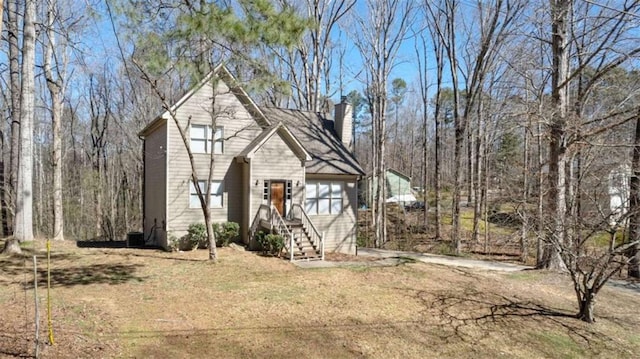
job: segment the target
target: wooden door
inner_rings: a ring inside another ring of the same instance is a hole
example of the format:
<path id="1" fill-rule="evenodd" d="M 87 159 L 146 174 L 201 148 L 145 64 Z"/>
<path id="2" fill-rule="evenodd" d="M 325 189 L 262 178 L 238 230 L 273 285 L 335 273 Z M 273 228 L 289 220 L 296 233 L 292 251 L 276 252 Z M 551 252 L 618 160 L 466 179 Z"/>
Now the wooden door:
<path id="1" fill-rule="evenodd" d="M 270 190 L 271 194 L 270 199 L 271 197 L 271 203 L 277 210 L 282 217 L 286 216 L 285 215 L 285 182 L 271 182 L 271 186 Z"/>

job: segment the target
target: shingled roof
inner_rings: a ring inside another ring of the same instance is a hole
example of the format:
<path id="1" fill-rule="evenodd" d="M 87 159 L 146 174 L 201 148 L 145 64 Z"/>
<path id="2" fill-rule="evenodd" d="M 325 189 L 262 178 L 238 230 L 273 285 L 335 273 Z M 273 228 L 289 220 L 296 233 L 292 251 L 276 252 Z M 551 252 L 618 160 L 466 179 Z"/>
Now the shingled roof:
<path id="1" fill-rule="evenodd" d="M 339 139 L 334 129 L 334 122 L 321 116 L 320 114 L 308 111 L 263 107 L 259 108 L 272 123 L 283 122 L 312 157 L 312 161 L 307 161 L 306 170 L 307 174 L 335 174 L 364 175 L 364 172 L 352 154 Z"/>

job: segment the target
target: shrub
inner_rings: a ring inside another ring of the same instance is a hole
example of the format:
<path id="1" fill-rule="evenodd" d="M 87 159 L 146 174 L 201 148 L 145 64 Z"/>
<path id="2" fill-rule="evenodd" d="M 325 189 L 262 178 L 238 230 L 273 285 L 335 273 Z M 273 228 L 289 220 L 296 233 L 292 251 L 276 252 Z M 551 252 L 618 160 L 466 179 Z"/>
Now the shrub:
<path id="1" fill-rule="evenodd" d="M 259 244 L 263 252 L 263 254 L 267 254 L 269 247 L 268 241 L 266 239 L 266 233 L 262 231 L 258 231 L 255 235 L 256 242 Z"/>
<path id="2" fill-rule="evenodd" d="M 259 231 L 256 235 L 256 240 L 260 245 L 262 249 L 264 254 L 270 253 L 275 256 L 280 256 L 285 244 L 283 236 L 276 234 L 266 234 L 262 231 Z"/>
<path id="3" fill-rule="evenodd" d="M 368 233 L 360 232 L 357 235 L 356 243 L 357 247 L 362 247 L 360 248 L 368 247 L 369 245 L 369 236 L 366 234 Z"/>
<path id="4" fill-rule="evenodd" d="M 269 244 L 270 252 L 273 255 L 280 257 L 282 251 L 284 247 L 284 237 L 280 235 L 276 234 L 268 234 L 266 237 Z"/>
<path id="5" fill-rule="evenodd" d="M 226 222 L 222 223 L 213 223 L 213 230 L 215 234 L 216 240 L 216 245 L 219 247 L 224 247 L 228 246 L 231 241 L 239 235 L 239 224 L 235 222 Z"/>
<path id="6" fill-rule="evenodd" d="M 180 240 L 176 235 L 169 231 L 168 233 L 167 231 L 167 250 L 171 252 L 175 252 L 179 250 L 180 242 Z"/>
<path id="7" fill-rule="evenodd" d="M 185 237 L 185 244 L 189 246 L 190 249 L 194 250 L 199 247 L 207 245 L 207 239 L 206 226 L 202 223 L 192 223 L 188 228 L 187 234 Z"/>

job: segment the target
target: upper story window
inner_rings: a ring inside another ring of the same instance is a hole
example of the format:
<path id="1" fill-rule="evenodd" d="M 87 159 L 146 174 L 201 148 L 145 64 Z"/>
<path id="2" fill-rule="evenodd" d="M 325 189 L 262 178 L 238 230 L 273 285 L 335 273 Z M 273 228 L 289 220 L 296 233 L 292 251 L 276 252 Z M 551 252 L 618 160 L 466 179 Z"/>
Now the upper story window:
<path id="1" fill-rule="evenodd" d="M 193 153 L 211 153 L 212 148 L 214 154 L 222 154 L 224 151 L 224 131 L 223 127 L 216 127 L 214 134 L 210 125 L 191 125 L 190 130 L 190 148 Z"/>
<path id="2" fill-rule="evenodd" d="M 306 186 L 306 198 L 305 211 L 310 215 L 315 215 L 338 214 L 342 213 L 343 205 L 343 189 L 344 183 L 342 182 L 307 181 Z"/>

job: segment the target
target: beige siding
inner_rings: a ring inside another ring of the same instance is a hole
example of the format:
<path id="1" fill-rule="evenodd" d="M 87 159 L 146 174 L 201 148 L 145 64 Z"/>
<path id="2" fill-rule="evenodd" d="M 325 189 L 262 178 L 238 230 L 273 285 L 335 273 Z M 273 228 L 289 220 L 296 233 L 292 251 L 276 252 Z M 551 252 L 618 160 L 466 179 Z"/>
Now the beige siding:
<path id="1" fill-rule="evenodd" d="M 243 106 L 221 81 L 217 87 L 215 104 L 216 126 L 223 126 L 226 140 L 224 144 L 224 154 L 214 156 L 213 180 L 223 181 L 223 209 L 212 209 L 213 222 L 235 221 L 239 223 L 242 221 L 242 167 L 233 159 L 262 131 Z M 191 179 L 191 169 L 189 159 L 177 126 L 169 119 L 170 126 L 168 136 L 169 165 L 168 170 L 169 181 L 168 194 L 168 230 L 178 237 L 183 236 L 191 223 L 202 222 L 202 210 L 198 208 L 189 208 L 189 183 Z M 189 120 L 194 124 L 212 125 L 211 113 L 213 92 L 211 86 L 207 84 L 193 94 L 177 111 L 177 116 L 189 139 L 189 134 L 187 124 Z M 200 180 L 206 180 L 209 172 L 210 154 L 194 154 L 197 174 Z"/>
<path id="2" fill-rule="evenodd" d="M 249 213 L 249 223 L 252 222 L 261 204 L 270 204 L 264 198 L 263 193 L 265 180 L 276 180 L 291 181 L 292 185 L 292 200 L 286 203 L 286 212 L 290 211 L 292 204 L 298 204 L 303 205 L 305 168 L 303 163 L 295 154 L 284 140 L 276 133 L 272 137 L 267 140 L 256 152 L 251 160 L 249 185 L 251 189 Z"/>
<path id="3" fill-rule="evenodd" d="M 309 175 L 306 180 L 313 181 L 340 181 L 344 183 L 343 190 L 343 212 L 339 215 L 313 215 L 309 217 L 320 232 L 324 232 L 325 240 L 325 252 L 333 252 L 333 251 L 351 254 L 355 254 L 356 248 L 357 208 L 357 178 L 354 176 L 333 176 Z"/>
<path id="4" fill-rule="evenodd" d="M 250 169 L 250 162 L 243 162 L 238 165 L 240 165 L 242 169 L 242 201 L 243 205 L 242 222 L 239 222 L 241 227 L 241 236 L 242 240 L 245 244 L 249 244 L 249 230 L 253 220 L 250 210 L 249 206 L 250 200 L 250 195 L 252 191 L 252 188 L 255 184 L 255 179 L 252 184 L 251 180 Z"/>
<path id="5" fill-rule="evenodd" d="M 245 108 L 223 83 L 218 83 L 215 100 L 216 126 L 224 127 L 224 154 L 214 156 L 213 180 L 223 182 L 223 207 L 212 209 L 213 222 L 233 221 L 240 223 L 244 240 L 260 204 L 269 204 L 263 198 L 264 180 L 292 181 L 292 199 L 285 204 L 288 212 L 294 203 L 304 207 L 305 179 L 314 180 L 343 181 L 344 185 L 343 202 L 343 213 L 339 215 L 317 215 L 311 217 L 316 227 L 325 234 L 325 250 L 355 253 L 356 235 L 357 185 L 355 176 L 331 176 L 313 175 L 306 177 L 304 164 L 277 131 L 255 151 L 248 163 L 238 162 L 236 158 L 262 130 Z M 166 246 L 166 233 L 179 237 L 185 234 L 189 224 L 202 222 L 202 209 L 189 207 L 189 186 L 192 170 L 187 152 L 178 127 L 171 118 L 167 118 L 167 123 L 147 136 L 145 158 L 145 234 L 149 235 L 155 223 L 157 227 L 165 227 L 166 231 L 158 230 L 157 244 Z M 189 124 L 212 125 L 211 111 L 214 92 L 210 85 L 205 85 L 182 104 L 177 111 L 178 122 L 189 140 Z M 209 172 L 210 154 L 194 154 L 197 174 L 200 180 L 206 180 Z"/>
<path id="6" fill-rule="evenodd" d="M 166 123 L 159 127 L 145 138 L 144 167 L 145 204 L 144 223 L 144 230 L 145 240 L 153 240 L 154 244 L 166 246 L 166 238 L 164 229 L 166 225 L 166 165 L 167 161 L 166 152 L 166 138 L 167 128 Z"/>

